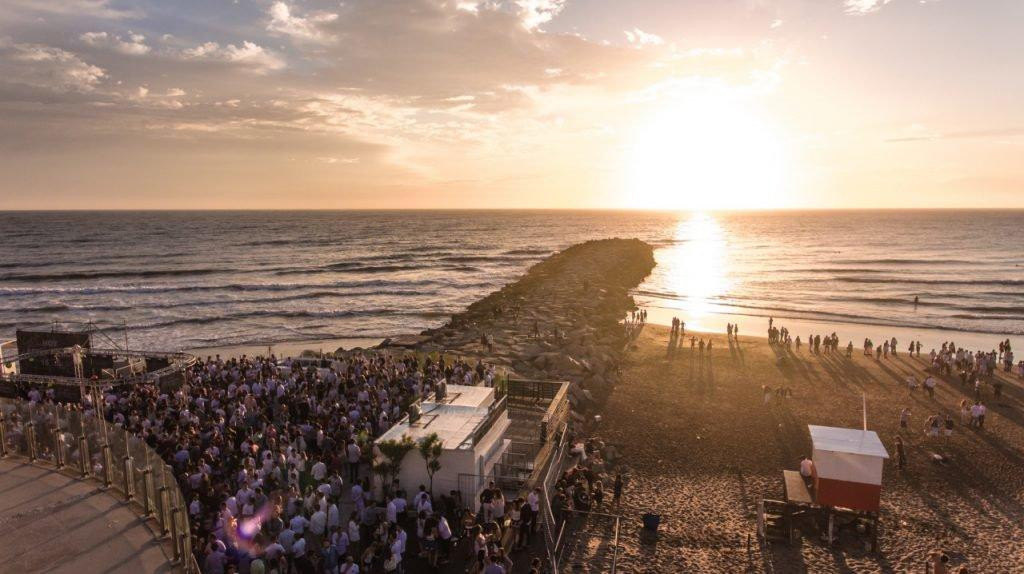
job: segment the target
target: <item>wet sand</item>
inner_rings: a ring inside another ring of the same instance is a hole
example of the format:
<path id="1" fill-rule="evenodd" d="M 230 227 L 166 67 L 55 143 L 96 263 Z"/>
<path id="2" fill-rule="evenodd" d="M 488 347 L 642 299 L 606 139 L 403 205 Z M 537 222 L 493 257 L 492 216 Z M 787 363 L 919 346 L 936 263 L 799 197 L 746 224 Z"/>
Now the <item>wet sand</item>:
<path id="1" fill-rule="evenodd" d="M 1018 379 L 999 374 L 1007 383 L 1001 405 L 995 402 L 988 388 L 981 397 L 990 408 L 984 431 L 959 425 L 959 401 L 974 395 L 956 379 L 940 379 L 934 400 L 921 390 L 909 394 L 904 379 L 912 372 L 922 379 L 926 358 L 900 356 L 879 362 L 859 354 L 810 355 L 806 350 L 789 353 L 769 347 L 765 338 L 742 337 L 739 345 L 728 345 L 724 336 L 715 335 L 712 359 L 700 361 L 686 344 L 673 360 L 666 357 L 668 328 L 650 325 L 644 329 L 623 366 L 622 378 L 601 410 L 605 418 L 596 434 L 621 447 L 630 474 L 622 501 L 623 522 L 619 562 L 620 572 L 923 572 L 927 552 L 938 547 L 946 551 L 955 566 L 968 565 L 971 572 L 1024 572 L 1024 397 Z M 901 433 L 907 445 L 908 468 L 900 475 L 890 460 L 885 465 L 882 499 L 880 553 L 867 553 L 859 542 L 845 537 L 834 551 L 808 536 L 790 548 L 775 542 L 762 554 L 755 535 L 755 507 L 760 498 L 782 499 L 782 469 L 797 469 L 799 458 L 811 450 L 807 424 L 860 428 L 862 393 L 866 394 L 869 428 L 876 431 L 892 455 L 894 437 L 899 433 L 898 412 L 904 405 L 913 409 L 910 426 Z M 579 544 L 570 562 L 579 571 L 599 572 L 608 570 L 606 541 Z M 924 420 L 932 413 L 952 414 L 958 424 L 951 439 L 929 439 L 923 435 Z M 638 535 L 643 511 L 662 514 L 661 532 L 655 543 L 643 543 Z M 764 405 L 761 385 L 791 387 L 794 397 Z M 931 461 L 933 452 L 947 456 L 945 465 Z M 779 367 L 778 356 L 789 355 L 788 366 Z M 607 533 L 607 525 L 595 525 L 593 530 Z"/>

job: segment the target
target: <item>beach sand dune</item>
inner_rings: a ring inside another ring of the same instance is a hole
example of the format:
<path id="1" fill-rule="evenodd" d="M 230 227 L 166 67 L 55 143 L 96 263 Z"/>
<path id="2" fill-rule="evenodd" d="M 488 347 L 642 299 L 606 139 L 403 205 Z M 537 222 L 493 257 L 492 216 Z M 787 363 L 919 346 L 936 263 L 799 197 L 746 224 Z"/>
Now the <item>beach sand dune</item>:
<path id="1" fill-rule="evenodd" d="M 908 392 L 905 380 L 912 373 L 922 380 L 926 358 L 900 356 L 879 362 L 855 352 L 851 360 L 843 354 L 817 355 L 773 349 L 764 338 L 742 338 L 740 345 L 728 345 L 724 336 L 715 336 L 712 359 L 701 361 L 686 343 L 673 359 L 667 358 L 668 328 L 648 325 L 641 334 L 624 367 L 622 382 L 615 387 L 602 410 L 604 418 L 595 434 L 622 448 L 629 475 L 623 498 L 619 562 L 620 572 L 923 572 L 927 552 L 941 547 L 956 565 L 968 565 L 971 572 L 1024 572 L 1024 420 L 1020 382 L 998 373 L 1007 383 L 1000 404 L 987 388 L 981 397 L 990 407 L 984 431 L 960 426 L 959 401 L 973 397 L 973 390 L 961 386 L 958 378 L 942 379 L 933 400 L 922 391 Z M 800 457 L 811 452 L 807 424 L 860 428 L 862 416 L 862 392 L 867 398 L 869 429 L 876 430 L 892 455 L 894 437 L 901 433 L 907 445 L 908 468 L 900 474 L 891 460 L 885 463 L 879 553 L 867 553 L 859 540 L 844 537 L 835 551 L 809 536 L 791 547 L 776 543 L 762 551 L 755 536 L 756 504 L 760 498 L 783 498 L 781 470 L 798 468 Z M 601 535 L 610 532 L 607 524 L 596 520 L 587 529 L 596 536 L 572 538 L 566 571 L 608 571 L 610 558 Z M 927 438 L 923 432 L 925 418 L 935 413 L 952 415 L 958 423 L 951 438 Z M 657 541 L 640 541 L 640 515 L 646 511 L 663 515 Z M 792 388 L 793 398 L 764 401 L 761 386 Z M 900 430 L 897 413 L 906 405 L 913 409 L 909 429 Z M 934 462 L 932 454 L 943 454 L 947 462 Z"/>

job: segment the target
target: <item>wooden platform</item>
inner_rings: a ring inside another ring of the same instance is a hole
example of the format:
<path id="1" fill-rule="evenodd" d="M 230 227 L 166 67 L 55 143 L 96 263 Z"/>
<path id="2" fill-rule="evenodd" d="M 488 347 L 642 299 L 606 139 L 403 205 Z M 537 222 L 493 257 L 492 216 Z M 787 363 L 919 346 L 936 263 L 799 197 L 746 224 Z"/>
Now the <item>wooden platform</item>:
<path id="1" fill-rule="evenodd" d="M 801 504 L 815 504 L 802 476 L 798 471 L 788 470 L 783 470 L 786 501 Z"/>

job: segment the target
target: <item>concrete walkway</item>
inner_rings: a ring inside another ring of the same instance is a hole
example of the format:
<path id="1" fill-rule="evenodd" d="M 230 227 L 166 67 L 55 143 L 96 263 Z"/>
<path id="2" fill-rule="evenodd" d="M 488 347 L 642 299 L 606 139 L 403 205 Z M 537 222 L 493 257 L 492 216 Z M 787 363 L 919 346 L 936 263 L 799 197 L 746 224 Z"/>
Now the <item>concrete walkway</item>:
<path id="1" fill-rule="evenodd" d="M 157 540 L 151 527 L 113 493 L 107 495 L 96 482 L 78 480 L 50 469 L 29 464 L 22 459 L 0 459 L 0 572 L 22 573 L 45 572 L 74 574 L 175 572 L 179 570 L 170 564 L 172 556 L 169 544 Z"/>

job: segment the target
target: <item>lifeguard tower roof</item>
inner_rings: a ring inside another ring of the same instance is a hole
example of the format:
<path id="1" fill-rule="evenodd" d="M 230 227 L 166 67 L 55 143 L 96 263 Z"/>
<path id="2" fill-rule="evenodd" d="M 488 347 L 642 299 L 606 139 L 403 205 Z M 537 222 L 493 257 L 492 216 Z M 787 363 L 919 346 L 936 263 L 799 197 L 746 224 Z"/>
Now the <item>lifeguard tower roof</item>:
<path id="1" fill-rule="evenodd" d="M 867 456 L 888 459 L 889 455 L 876 432 L 856 429 L 808 425 L 814 450 Z"/>

